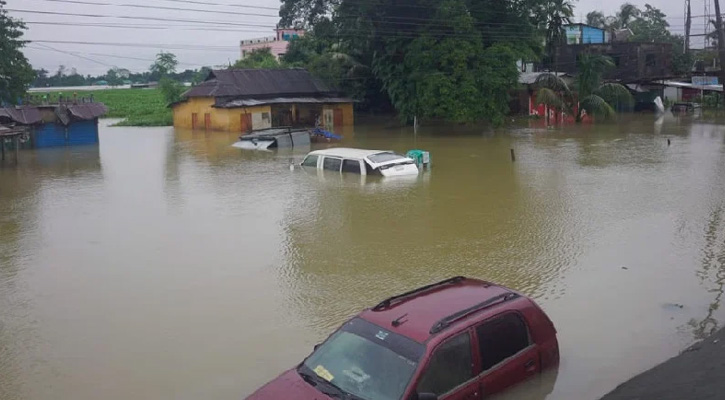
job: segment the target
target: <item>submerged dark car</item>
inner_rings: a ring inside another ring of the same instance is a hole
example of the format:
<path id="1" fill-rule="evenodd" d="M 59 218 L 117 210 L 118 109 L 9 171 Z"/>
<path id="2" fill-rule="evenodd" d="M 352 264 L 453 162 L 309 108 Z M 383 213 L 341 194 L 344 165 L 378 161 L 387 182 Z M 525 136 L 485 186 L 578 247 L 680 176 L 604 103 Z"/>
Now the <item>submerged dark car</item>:
<path id="1" fill-rule="evenodd" d="M 543 371 L 559 364 L 559 352 L 556 331 L 551 321 L 532 300 L 510 289 L 484 281 L 462 277 L 455 277 L 387 299 L 346 322 L 300 364 L 257 390 L 247 399 L 360 399 L 367 400 L 482 399 L 537 376 Z"/>

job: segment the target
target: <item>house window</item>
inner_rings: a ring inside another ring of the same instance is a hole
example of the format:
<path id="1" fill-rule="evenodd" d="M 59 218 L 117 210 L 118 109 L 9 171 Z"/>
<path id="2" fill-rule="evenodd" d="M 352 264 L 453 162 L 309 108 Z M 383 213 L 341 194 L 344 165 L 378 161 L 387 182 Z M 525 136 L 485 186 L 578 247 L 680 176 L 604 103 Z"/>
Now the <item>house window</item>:
<path id="1" fill-rule="evenodd" d="M 656 55 L 654 54 L 647 54 L 646 57 L 645 63 L 647 67 L 655 67 L 657 63 L 656 60 Z"/>

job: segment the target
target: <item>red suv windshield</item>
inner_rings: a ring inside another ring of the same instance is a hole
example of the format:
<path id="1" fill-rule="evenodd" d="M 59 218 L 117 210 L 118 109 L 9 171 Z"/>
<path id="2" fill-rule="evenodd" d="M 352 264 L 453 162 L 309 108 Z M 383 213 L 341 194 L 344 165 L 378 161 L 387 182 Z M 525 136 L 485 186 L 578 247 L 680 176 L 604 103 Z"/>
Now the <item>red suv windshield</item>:
<path id="1" fill-rule="evenodd" d="M 416 368 L 420 358 L 425 353 L 425 347 L 407 338 L 381 328 L 357 317 L 347 323 L 305 360 L 301 368 L 314 372 L 317 376 L 345 392 L 359 398 L 367 400 L 400 400 Z"/>

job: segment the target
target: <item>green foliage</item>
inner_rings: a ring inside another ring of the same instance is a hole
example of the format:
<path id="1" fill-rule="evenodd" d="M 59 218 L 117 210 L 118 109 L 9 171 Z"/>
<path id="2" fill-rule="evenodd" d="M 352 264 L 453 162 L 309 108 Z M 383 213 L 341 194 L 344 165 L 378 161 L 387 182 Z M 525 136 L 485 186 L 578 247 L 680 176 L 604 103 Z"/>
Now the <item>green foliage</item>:
<path id="1" fill-rule="evenodd" d="M 158 53 L 156 57 L 156 61 L 150 66 L 150 70 L 151 74 L 157 76 L 159 79 L 168 75 L 176 72 L 176 67 L 178 66 L 178 62 L 176 56 L 172 53 L 163 51 Z"/>
<path id="2" fill-rule="evenodd" d="M 608 57 L 600 55 L 582 54 L 578 62 L 578 74 L 576 80 L 576 97 L 562 78 L 552 74 L 542 74 L 537 80 L 538 90 L 536 104 L 545 104 L 558 110 L 563 111 L 571 115 L 577 109 L 575 117 L 577 122 L 581 122 L 584 112 L 598 119 L 611 119 L 617 114 L 612 105 L 631 105 L 635 101 L 628 89 L 621 84 L 613 83 L 602 83 L 602 77 L 607 70 L 614 67 L 612 60 Z"/>
<path id="3" fill-rule="evenodd" d="M 285 66 L 305 67 L 312 73 L 360 102 L 355 105 L 358 109 L 385 110 L 392 106 L 404 121 L 411 121 L 413 117 L 465 122 L 485 119 L 497 123 L 502 121 L 508 106 L 508 91 L 516 86 L 518 75 L 515 63 L 518 59 L 536 60 L 542 53 L 542 36 L 539 30 L 543 5 L 552 2 L 568 3 L 562 0 L 413 0 L 406 2 L 391 0 L 283 0 L 281 24 L 289 26 L 299 24 L 312 28 L 305 37 L 292 41 L 283 61 Z"/>
<path id="4" fill-rule="evenodd" d="M 547 54 L 555 69 L 557 63 L 555 50 L 557 46 L 565 43 L 564 25 L 570 24 L 573 16 L 573 5 L 568 0 L 548 0 L 544 5 L 540 14 L 543 18 L 543 23 L 546 33 L 546 40 Z"/>
<path id="5" fill-rule="evenodd" d="M 4 7 L 6 3 L 4 0 L 0 0 L 0 103 L 6 102 L 14 105 L 18 98 L 22 97 L 32 81 L 34 77 L 34 72 L 30 64 L 24 55 L 22 49 L 27 42 L 21 39 L 26 28 L 25 24 L 21 21 L 10 17 Z"/>
<path id="6" fill-rule="evenodd" d="M 279 68 L 280 64 L 276 58 L 271 52 L 271 48 L 262 48 L 258 49 L 255 49 L 247 53 L 245 57 L 237 61 L 233 66 L 233 68 L 260 69 L 270 69 Z"/>
<path id="7" fill-rule="evenodd" d="M 629 28 L 634 35 L 629 40 L 637 42 L 647 42 L 668 43 L 672 44 L 672 70 L 675 75 L 687 75 L 691 70 L 694 60 L 691 54 L 685 53 L 685 41 L 683 36 L 674 34 L 669 30 L 670 26 L 667 20 L 667 16 L 659 9 L 646 3 L 644 10 L 626 2 L 620 8 L 616 15 L 604 18 L 603 14 L 598 11 L 590 12 L 587 16 L 587 23 L 596 26 L 607 29 Z"/>
<path id="8" fill-rule="evenodd" d="M 606 28 L 607 23 L 605 15 L 600 11 L 591 11 L 586 16 L 586 24 L 589 25 L 600 28 Z"/>
<path id="9" fill-rule="evenodd" d="M 668 38 L 671 34 L 668 29 L 670 26 L 666 19 L 666 15 L 662 11 L 646 3 L 644 11 L 639 11 L 636 19 L 629 24 L 629 28 L 633 31 L 634 35 L 632 40 L 636 41 L 649 42 L 661 41 L 664 38 Z"/>
<path id="10" fill-rule="evenodd" d="M 182 95 L 187 89 L 180 83 L 172 79 L 167 77 L 163 77 L 159 83 L 159 89 L 162 93 L 167 104 L 174 103 L 182 99 Z"/>
<path id="11" fill-rule="evenodd" d="M 502 45 L 492 46 L 484 50 L 481 38 L 476 32 L 474 19 L 466 13 L 465 3 L 461 0 L 443 0 L 433 18 L 437 21 L 446 21 L 445 26 L 441 22 L 408 43 L 396 38 L 387 42 L 389 51 L 374 58 L 373 72 L 382 80 L 384 88 L 390 96 L 392 103 L 404 121 L 408 121 L 415 117 L 441 119 L 457 122 L 468 122 L 485 119 L 500 123 L 508 109 L 508 89 L 515 86 L 518 76 L 515 66 L 515 55 L 512 50 Z"/>

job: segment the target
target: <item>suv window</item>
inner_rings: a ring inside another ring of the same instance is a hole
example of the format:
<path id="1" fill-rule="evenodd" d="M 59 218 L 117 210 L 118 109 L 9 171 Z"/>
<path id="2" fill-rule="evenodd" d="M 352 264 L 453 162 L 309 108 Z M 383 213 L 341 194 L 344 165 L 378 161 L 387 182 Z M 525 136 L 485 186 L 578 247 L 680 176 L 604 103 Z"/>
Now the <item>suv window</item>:
<path id="1" fill-rule="evenodd" d="M 448 340 L 439 346 L 432 355 L 426 370 L 416 388 L 418 393 L 433 393 L 440 396 L 471 379 L 473 374 L 472 369 L 472 362 L 470 340 L 469 333 L 465 332 Z"/>
<path id="2" fill-rule="evenodd" d="M 317 155 L 311 155 L 306 157 L 302 164 L 302 166 L 307 167 L 311 167 L 315 168 L 317 167 L 318 157 Z"/>
<path id="3" fill-rule="evenodd" d="M 350 160 L 347 159 L 343 160 L 342 168 L 342 172 L 348 172 L 352 173 L 361 174 L 360 162 L 357 160 Z"/>
<path id="4" fill-rule="evenodd" d="M 341 164 L 342 160 L 341 159 L 325 157 L 323 161 L 323 169 L 327 170 L 336 171 L 340 171 Z"/>
<path id="5" fill-rule="evenodd" d="M 481 355 L 482 371 L 485 371 L 491 368 L 529 346 L 529 338 L 527 326 L 520 316 L 514 313 L 509 313 L 484 323 L 476 328 L 479 344 L 479 350 Z"/>

